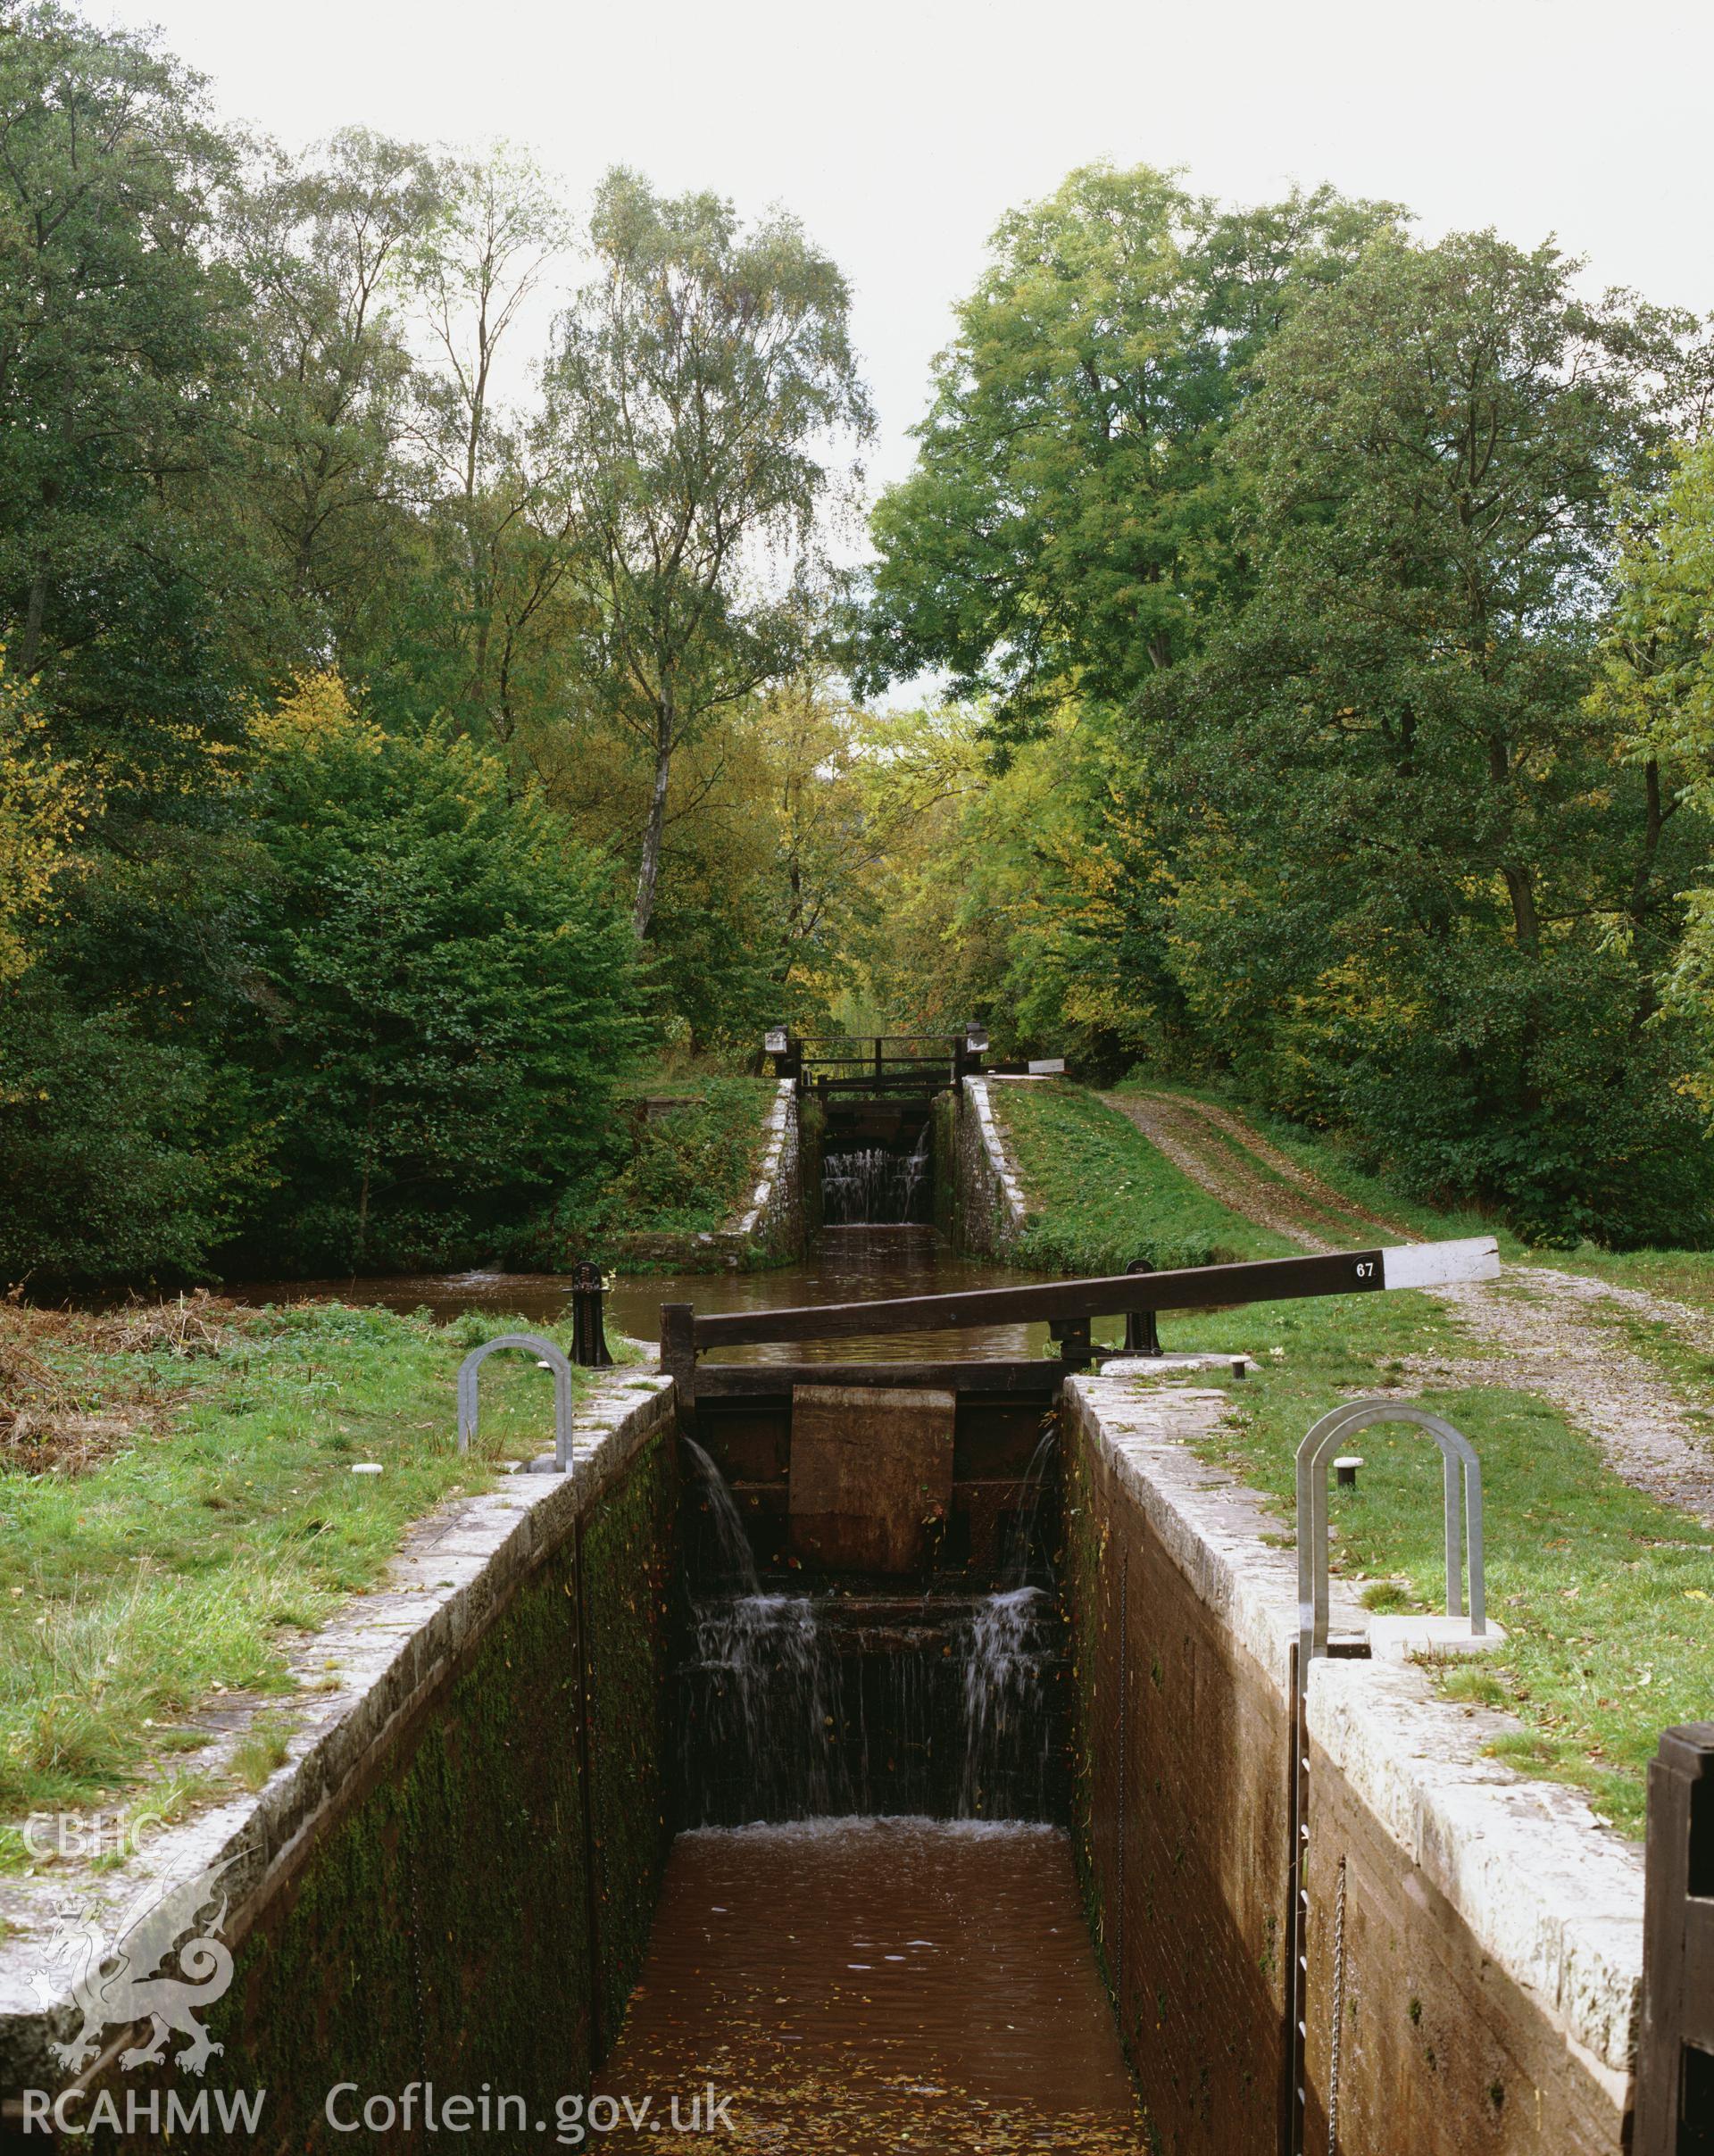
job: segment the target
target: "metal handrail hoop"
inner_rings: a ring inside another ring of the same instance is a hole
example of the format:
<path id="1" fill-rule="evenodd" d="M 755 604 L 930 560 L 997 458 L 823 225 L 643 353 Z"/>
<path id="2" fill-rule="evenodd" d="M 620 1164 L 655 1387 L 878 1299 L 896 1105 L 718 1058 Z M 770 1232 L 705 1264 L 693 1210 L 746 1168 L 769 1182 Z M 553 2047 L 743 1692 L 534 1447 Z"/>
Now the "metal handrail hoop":
<path id="1" fill-rule="evenodd" d="M 1307 1692 L 1309 1662 L 1327 1653 L 1329 1587 L 1327 1550 L 1329 1519 L 1327 1468 L 1335 1452 L 1359 1431 L 1382 1423 L 1402 1423 L 1423 1428 L 1434 1438 L 1442 1452 L 1448 1615 L 1463 1615 L 1465 1561 L 1469 1574 L 1469 1625 L 1474 1636 L 1486 1632 L 1481 1471 L 1478 1458 L 1468 1439 L 1443 1417 L 1408 1403 L 1370 1399 L 1344 1403 L 1317 1420 L 1302 1442 L 1296 1453 L 1296 1523 L 1300 1621 L 1298 1677 L 1299 1692 Z"/>
<path id="2" fill-rule="evenodd" d="M 566 1473 L 571 1466 L 573 1408 L 571 1364 L 562 1350 L 553 1342 L 540 1336 L 520 1333 L 498 1336 L 471 1351 L 461 1364 L 457 1380 L 459 1453 L 468 1453 L 478 1434 L 480 1368 L 489 1356 L 504 1349 L 529 1352 L 552 1369 L 554 1393 L 554 1472 Z"/>

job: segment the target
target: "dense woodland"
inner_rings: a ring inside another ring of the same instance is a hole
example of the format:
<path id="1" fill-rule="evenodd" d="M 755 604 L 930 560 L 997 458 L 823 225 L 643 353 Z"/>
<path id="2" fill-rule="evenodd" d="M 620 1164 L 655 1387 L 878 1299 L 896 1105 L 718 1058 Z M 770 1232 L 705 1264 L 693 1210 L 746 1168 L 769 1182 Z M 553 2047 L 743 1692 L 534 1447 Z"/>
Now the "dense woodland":
<path id="1" fill-rule="evenodd" d="M 1089 168 L 1003 220 L 934 374 L 911 475 L 869 501 L 859 462 L 873 427 L 841 271 L 785 212 L 745 221 L 717 192 L 668 198 L 628 170 L 572 204 L 517 150 L 461 154 L 352 129 L 299 154 L 223 125 L 199 79 L 158 46 L 37 4 L 0 35 L 0 1278 L 41 1286 L 570 1256 L 624 1163 L 623 1088 L 662 1054 L 740 1068 L 768 1023 L 989 1024 L 998 1047 L 1218 1083 L 1338 1137 L 1406 1189 L 1488 1208 L 1540 1241 L 1707 1245 L 1714 1236 L 1714 354 L 1698 319 L 1620 292 L 1596 298 L 1574 259 L 1474 232 L 1425 245 L 1403 207 L 1320 191 L 1233 210 L 1153 170 Z"/>

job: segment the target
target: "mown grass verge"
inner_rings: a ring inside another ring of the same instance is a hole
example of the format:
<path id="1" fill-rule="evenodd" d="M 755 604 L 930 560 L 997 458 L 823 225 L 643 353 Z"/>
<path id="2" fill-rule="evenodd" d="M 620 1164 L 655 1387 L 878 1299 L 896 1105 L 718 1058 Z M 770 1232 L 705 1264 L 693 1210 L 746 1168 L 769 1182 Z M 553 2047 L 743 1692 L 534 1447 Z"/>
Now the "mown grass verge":
<path id="1" fill-rule="evenodd" d="M 1714 1696 L 1714 1535 L 1624 1483 L 1603 1463 L 1597 1445 L 1540 1396 L 1484 1384 L 1481 1358 L 1469 1355 L 1468 1385 L 1414 1393 L 1471 1438 L 1482 1462 L 1487 1522 L 1487 1605 L 1509 1638 L 1477 1665 L 1435 1671 L 1449 1696 L 1515 1711 L 1525 1730 L 1492 1746 L 1518 1769 L 1584 1787 L 1599 1814 L 1631 1836 L 1643 1828 L 1643 1775 L 1663 1726 L 1706 1717 Z M 1171 1346 L 1249 1347 L 1265 1367 L 1233 1393 L 1233 1417 L 1202 1450 L 1276 1503 L 1284 1523 L 1293 1517 L 1294 1449 L 1314 1419 L 1342 1399 L 1410 1383 L 1406 1361 L 1418 1354 L 1455 1361 L 1468 1355 L 1453 1319 L 1427 1296 L 1392 1294 L 1369 1298 L 1267 1306 L 1164 1327 Z M 1355 1442 L 1367 1464 L 1355 1491 L 1333 1491 L 1334 1571 L 1363 1586 L 1372 1607 L 1435 1610 L 1445 1608 L 1438 1451 L 1408 1428 L 1378 1427 Z"/>
<path id="2" fill-rule="evenodd" d="M 32 1811 L 144 1800 L 156 1812 L 185 1802 L 172 1759 L 209 1740 L 187 1717 L 230 1694 L 290 1698 L 290 1650 L 348 1598 L 371 1587 L 414 1520 L 450 1495 L 490 1486 L 503 1461 L 532 1457 L 552 1442 L 551 1381 L 521 1356 L 497 1357 L 486 1367 L 478 1453 L 461 1459 L 455 1447 L 454 1373 L 465 1352 L 517 1322 L 484 1313 L 438 1328 L 424 1319 L 324 1303 L 246 1313 L 204 1301 L 205 1320 L 187 1341 L 169 1326 L 134 1322 L 130 1345 L 114 1344 L 113 1320 L 11 1310 L 0 1316 L 0 1819 L 15 1822 Z M 284 1726 L 272 1721 L 234 1766 L 241 1781 L 264 1774 Z M 95 1419 L 104 1433 L 99 1457 L 79 1444 L 56 1457 L 53 1432 Z M 24 1860 L 16 1824 L 0 1833 L 0 1866 Z M 353 1474 L 357 1462 L 379 1463 L 380 1474 Z"/>
<path id="3" fill-rule="evenodd" d="M 1148 1259 L 1158 1269 L 1291 1253 L 1294 1247 L 1283 1237 L 1241 1219 L 1175 1169 L 1127 1119 L 1080 1087 L 1053 1084 L 997 1084 L 989 1093 L 1033 1211 L 1019 1255 L 1025 1263 L 1076 1273 L 1119 1272 L 1136 1259 Z"/>
<path id="4" fill-rule="evenodd" d="M 1394 1293 L 1162 1316 L 1161 1332 L 1169 1351 L 1250 1352 L 1261 1371 L 1233 1390 L 1233 1417 L 1202 1450 L 1276 1503 L 1289 1540 L 1295 1448 L 1312 1422 L 1342 1399 L 1409 1389 L 1469 1435 L 1482 1461 L 1488 1513 L 1488 1605 L 1510 1637 L 1477 1666 L 1435 1671 L 1449 1697 L 1510 1709 L 1524 1728 L 1494 1748 L 1518 1769 L 1584 1787 L 1597 1812 L 1628 1835 L 1642 1832 L 1644 1769 L 1664 1725 L 1706 1717 L 1714 1700 L 1714 1536 L 1633 1489 L 1604 1465 L 1597 1445 L 1542 1398 L 1486 1384 L 1484 1360 L 1447 1309 L 1427 1295 Z M 1029 1261 L 1081 1272 L 1110 1269 L 1142 1254 L 1165 1264 L 1286 1253 L 1283 1239 L 1243 1220 L 1186 1178 L 1117 1112 L 1074 1087 L 994 1087 L 1037 1219 L 1025 1249 Z M 1367 1432 L 1359 1445 L 1369 1464 L 1356 1492 L 1335 1492 L 1333 1567 L 1385 1608 L 1444 1608 L 1438 1452 L 1402 1428 Z M 1387 1194 L 1354 1185 L 1319 1144 L 1283 1138 L 1272 1126 L 1265 1135 L 1352 1196 L 1427 1235 L 1471 1232 L 1469 1220 L 1400 1208 Z M 1410 1367 L 1418 1359 L 1467 1366 L 1468 1383 L 1417 1394 Z"/>

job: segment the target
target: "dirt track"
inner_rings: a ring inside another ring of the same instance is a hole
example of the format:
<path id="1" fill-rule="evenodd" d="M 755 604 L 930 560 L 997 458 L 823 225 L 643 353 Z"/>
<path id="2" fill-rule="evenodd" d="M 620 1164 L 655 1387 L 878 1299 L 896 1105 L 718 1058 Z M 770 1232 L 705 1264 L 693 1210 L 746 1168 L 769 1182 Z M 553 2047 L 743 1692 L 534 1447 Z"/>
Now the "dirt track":
<path id="1" fill-rule="evenodd" d="M 1542 1394 L 1596 1438 L 1613 1469 L 1633 1485 L 1714 1525 L 1714 1427 L 1708 1403 L 1678 1387 L 1630 1343 L 1624 1328 L 1627 1317 L 1660 1326 L 1690 1344 L 1706 1349 L 1710 1325 L 1706 1313 L 1640 1291 L 1542 1267 L 1511 1265 L 1496 1283 L 1431 1290 L 1464 1322 L 1482 1380 Z M 1236 1113 L 1176 1095 L 1102 1095 L 1132 1121 L 1170 1161 L 1233 1211 L 1310 1251 L 1352 1246 L 1375 1239 L 1416 1240 L 1404 1226 L 1359 1206 L 1291 1161 Z M 1419 1357 L 1406 1365 L 1413 1379 L 1429 1386 L 1466 1383 L 1478 1374 L 1468 1362 L 1452 1364 Z"/>

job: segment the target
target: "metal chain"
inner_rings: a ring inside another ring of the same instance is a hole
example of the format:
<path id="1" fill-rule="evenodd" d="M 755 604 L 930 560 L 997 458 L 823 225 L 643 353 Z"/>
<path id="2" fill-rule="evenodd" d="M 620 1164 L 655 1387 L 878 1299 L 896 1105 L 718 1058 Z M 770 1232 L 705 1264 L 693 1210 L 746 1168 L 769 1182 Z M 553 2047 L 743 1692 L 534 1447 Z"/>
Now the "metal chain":
<path id="1" fill-rule="evenodd" d="M 1337 2127 L 1344 1988 L 1344 1942 L 1347 1860 L 1342 1856 L 1337 1870 L 1334 1949 L 1334 1982 L 1328 2092 L 1328 2156 L 1337 2156 Z"/>

